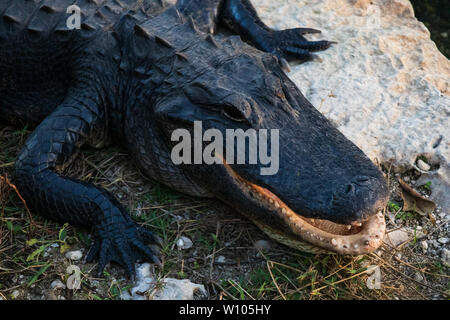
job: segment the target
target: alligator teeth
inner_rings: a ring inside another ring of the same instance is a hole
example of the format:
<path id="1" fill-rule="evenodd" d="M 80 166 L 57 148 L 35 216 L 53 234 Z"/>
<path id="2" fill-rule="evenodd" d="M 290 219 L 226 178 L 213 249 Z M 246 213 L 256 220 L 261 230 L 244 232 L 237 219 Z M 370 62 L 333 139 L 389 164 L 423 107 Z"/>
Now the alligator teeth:
<path id="1" fill-rule="evenodd" d="M 283 214 L 286 214 L 287 212 L 288 211 L 284 208 L 281 209 L 283 210 L 281 210 Z"/>
<path id="2" fill-rule="evenodd" d="M 338 244 L 336 239 L 333 238 L 331 241 L 331 243 L 333 246 L 337 246 L 337 244 Z"/>
<path id="3" fill-rule="evenodd" d="M 349 230 L 353 227 L 351 225 L 346 225 L 347 230 Z"/>
<path id="4" fill-rule="evenodd" d="M 279 208 L 281 206 L 278 204 L 279 203 L 275 201 L 274 204 L 276 208 Z"/>

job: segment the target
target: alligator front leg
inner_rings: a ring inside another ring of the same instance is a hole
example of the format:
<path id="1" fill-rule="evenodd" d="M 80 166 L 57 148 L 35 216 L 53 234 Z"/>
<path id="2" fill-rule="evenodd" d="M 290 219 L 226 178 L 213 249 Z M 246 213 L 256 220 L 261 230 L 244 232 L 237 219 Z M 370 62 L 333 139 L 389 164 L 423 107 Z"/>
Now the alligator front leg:
<path id="1" fill-rule="evenodd" d="M 92 99 L 93 94 L 86 95 L 68 99 L 41 123 L 28 139 L 16 162 L 16 184 L 31 210 L 44 216 L 62 222 L 68 222 L 73 225 L 94 229 L 95 241 L 86 258 L 88 262 L 98 257 L 98 275 L 100 275 L 108 262 L 113 261 L 123 266 L 129 275 L 134 276 L 134 262 L 140 258 L 154 263 L 160 263 L 154 253 L 146 244 L 157 243 L 161 241 L 155 234 L 137 225 L 114 197 L 105 190 L 85 182 L 63 176 L 57 173 L 57 168 L 65 164 L 74 156 L 81 145 L 86 141 L 105 136 L 106 129 L 104 115 L 101 108 Z"/>
<path id="2" fill-rule="evenodd" d="M 279 57 L 289 60 L 309 61 L 318 57 L 311 52 L 327 49 L 334 42 L 326 41 L 309 41 L 304 38 L 303 34 L 314 33 L 320 33 L 319 30 L 308 28 L 297 28 L 282 30 L 273 30 L 263 23 L 249 0 L 225 0 L 221 12 L 221 19 L 228 27 L 238 33 L 246 40 L 262 51 L 273 53 Z"/>

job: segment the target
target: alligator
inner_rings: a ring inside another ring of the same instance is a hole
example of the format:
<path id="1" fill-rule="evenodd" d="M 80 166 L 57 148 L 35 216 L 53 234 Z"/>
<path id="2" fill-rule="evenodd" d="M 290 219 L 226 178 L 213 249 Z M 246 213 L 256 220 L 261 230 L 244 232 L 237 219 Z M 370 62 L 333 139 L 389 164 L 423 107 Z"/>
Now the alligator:
<path id="1" fill-rule="evenodd" d="M 34 128 L 17 157 L 15 164 L 14 182 L 30 210 L 47 218 L 92 230 L 94 241 L 86 256 L 86 262 L 98 261 L 99 276 L 109 262 L 119 263 L 131 277 L 135 271 L 135 262 L 146 261 L 161 265 L 158 251 L 151 248 L 163 242 L 157 234 L 134 221 L 127 211 L 111 193 L 93 184 L 66 176 L 61 172 L 75 157 L 83 145 L 99 148 L 115 143 L 124 147 L 146 176 L 174 189 L 192 196 L 217 198 L 253 222 L 272 238 L 291 247 L 309 252 L 357 255 L 371 252 L 380 246 L 385 233 L 385 222 L 382 210 L 387 202 L 388 190 L 383 174 L 358 147 L 349 140 L 307 100 L 286 74 L 290 62 L 316 61 L 318 51 L 330 48 L 332 41 L 308 41 L 304 35 L 321 31 L 309 28 L 276 30 L 263 23 L 249 0 L 180 0 L 175 3 L 152 0 L 1 0 L 0 5 L 0 119 L 10 125 L 28 125 Z M 209 164 L 173 163 L 171 156 L 173 131 L 180 128 L 193 132 L 195 121 L 202 121 L 203 130 L 214 128 L 222 132 L 228 129 L 279 129 L 279 170 L 275 175 L 261 175 L 261 165 L 227 161 Z M 70 25 L 78 7 L 79 25 Z"/>

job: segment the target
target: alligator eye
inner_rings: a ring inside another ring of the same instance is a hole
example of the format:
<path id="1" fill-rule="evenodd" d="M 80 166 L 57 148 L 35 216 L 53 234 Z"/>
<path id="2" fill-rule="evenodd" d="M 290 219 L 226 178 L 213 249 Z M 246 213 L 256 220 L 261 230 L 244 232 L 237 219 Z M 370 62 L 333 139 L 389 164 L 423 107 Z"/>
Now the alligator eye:
<path id="1" fill-rule="evenodd" d="M 239 110 L 232 106 L 226 105 L 225 106 L 223 110 L 223 114 L 228 118 L 234 121 L 241 122 L 246 121 L 246 119 L 245 117 Z"/>

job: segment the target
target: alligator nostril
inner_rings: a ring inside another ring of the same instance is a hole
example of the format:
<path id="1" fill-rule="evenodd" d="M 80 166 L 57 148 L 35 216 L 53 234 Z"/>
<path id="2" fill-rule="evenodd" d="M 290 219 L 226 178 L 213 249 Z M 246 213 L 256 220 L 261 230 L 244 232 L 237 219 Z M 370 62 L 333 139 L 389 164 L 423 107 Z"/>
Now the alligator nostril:
<path id="1" fill-rule="evenodd" d="M 354 193 L 355 188 L 353 184 L 348 184 L 346 188 L 346 194 Z"/>

